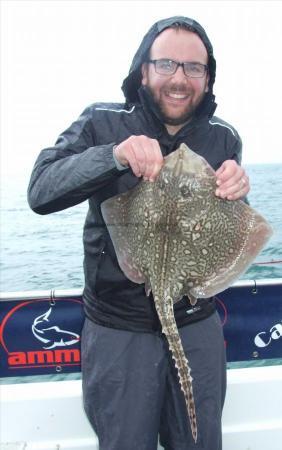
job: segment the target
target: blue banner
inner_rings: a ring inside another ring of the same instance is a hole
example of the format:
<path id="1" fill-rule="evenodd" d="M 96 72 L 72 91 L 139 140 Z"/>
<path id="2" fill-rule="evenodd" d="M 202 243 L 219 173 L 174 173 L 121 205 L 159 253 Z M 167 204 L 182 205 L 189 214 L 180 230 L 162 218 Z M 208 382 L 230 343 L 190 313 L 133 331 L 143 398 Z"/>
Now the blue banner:
<path id="1" fill-rule="evenodd" d="M 84 317 L 82 298 L 78 296 L 54 299 L 42 298 L 26 300 L 9 300 L 1 301 L 0 320 L 0 377 L 76 372 L 80 371 L 80 338 Z M 222 322 L 225 338 L 227 357 L 229 362 L 276 358 L 282 358 L 282 285 L 259 285 L 255 287 L 233 287 L 218 295 L 216 299 L 218 311 Z"/>
<path id="2" fill-rule="evenodd" d="M 27 375 L 33 375 L 75 372 L 80 371 L 80 340 L 81 330 L 84 319 L 83 306 L 81 296 L 72 298 L 62 298 L 54 300 L 47 299 L 40 299 L 9 301 L 2 301 L 0 316 L 1 323 L 0 332 L 0 377 Z"/>
<path id="3" fill-rule="evenodd" d="M 225 291 L 217 296 L 217 307 L 222 320 L 226 345 L 227 358 L 228 362 L 245 361 L 263 359 L 269 359 L 282 358 L 282 283 L 274 285 L 267 285 L 259 284 L 252 287 L 233 287 Z"/>

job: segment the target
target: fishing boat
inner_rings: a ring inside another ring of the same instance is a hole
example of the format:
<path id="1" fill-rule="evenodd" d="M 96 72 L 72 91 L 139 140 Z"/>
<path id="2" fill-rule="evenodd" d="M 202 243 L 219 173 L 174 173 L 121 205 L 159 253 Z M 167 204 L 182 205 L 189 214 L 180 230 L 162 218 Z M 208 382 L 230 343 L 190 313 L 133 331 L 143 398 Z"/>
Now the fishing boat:
<path id="1" fill-rule="evenodd" d="M 12 292 L 1 294 L 0 325 L 0 375 L 1 379 L 0 440 L 0 450 L 99 450 L 98 441 L 89 424 L 83 410 L 80 368 L 80 335 L 84 317 L 81 290 L 52 290 L 48 291 Z M 282 278 L 258 280 L 241 280 L 216 297 L 216 301 L 224 332 L 228 365 L 228 387 L 223 416 L 223 450 L 281 450 L 282 440 Z"/>

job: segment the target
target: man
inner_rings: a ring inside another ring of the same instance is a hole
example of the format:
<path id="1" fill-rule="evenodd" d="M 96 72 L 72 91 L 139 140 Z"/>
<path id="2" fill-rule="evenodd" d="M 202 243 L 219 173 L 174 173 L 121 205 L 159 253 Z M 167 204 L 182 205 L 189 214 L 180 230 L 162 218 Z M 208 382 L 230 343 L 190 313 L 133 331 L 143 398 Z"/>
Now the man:
<path id="1" fill-rule="evenodd" d="M 207 159 L 216 171 L 218 187 L 215 194 L 230 201 L 245 197 L 249 190 L 249 182 L 244 170 L 239 165 L 241 157 L 241 142 L 236 130 L 213 115 L 215 108 L 213 89 L 216 65 L 211 44 L 204 30 L 197 22 L 185 17 L 175 17 L 156 22 L 145 36 L 135 56 L 128 76 L 123 82 L 126 104 L 92 104 L 58 139 L 55 146 L 42 151 L 37 160 L 31 178 L 29 189 L 29 204 L 36 213 L 45 214 L 69 207 L 89 199 L 89 210 L 84 228 L 85 270 L 84 299 L 86 318 L 82 336 L 82 365 L 84 406 L 89 419 L 99 438 L 100 450 L 156 450 L 158 437 L 166 450 L 221 450 L 221 415 L 225 394 L 226 372 L 222 328 L 215 310 L 214 299 L 201 299 L 193 309 L 184 298 L 175 305 L 175 315 L 184 348 L 190 362 L 196 407 L 198 430 L 197 445 L 193 440 L 183 397 L 165 339 L 162 334 L 152 298 L 147 298 L 143 286 L 129 281 L 119 268 L 113 246 L 101 215 L 100 206 L 103 201 L 136 185 L 140 178 L 154 182 L 163 164 L 164 156 L 175 150 L 182 142 Z"/>

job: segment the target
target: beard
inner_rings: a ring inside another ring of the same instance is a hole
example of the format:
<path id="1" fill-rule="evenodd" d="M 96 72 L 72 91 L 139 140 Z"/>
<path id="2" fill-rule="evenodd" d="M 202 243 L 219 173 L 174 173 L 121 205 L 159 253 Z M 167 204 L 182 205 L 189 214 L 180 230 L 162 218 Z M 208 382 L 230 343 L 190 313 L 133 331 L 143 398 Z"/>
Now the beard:
<path id="1" fill-rule="evenodd" d="M 153 92 L 149 86 L 146 87 L 149 92 L 154 105 L 154 107 L 160 118 L 164 124 L 175 126 L 183 125 L 189 122 L 195 114 L 197 109 L 201 104 L 205 96 L 206 92 L 203 92 L 196 103 L 188 105 L 182 113 L 175 117 L 171 116 L 166 110 L 166 104 L 161 100 L 157 99 Z M 181 85 L 176 87 L 171 87 L 169 91 L 181 94 L 188 94 L 186 89 L 185 91 Z"/>
<path id="2" fill-rule="evenodd" d="M 168 125 L 176 126 L 183 125 L 190 121 L 192 118 L 194 114 L 195 108 L 189 108 L 189 110 L 185 111 L 180 115 L 177 117 L 172 117 L 167 114 L 164 107 L 160 101 L 158 105 L 158 106 L 160 114 L 164 123 Z"/>

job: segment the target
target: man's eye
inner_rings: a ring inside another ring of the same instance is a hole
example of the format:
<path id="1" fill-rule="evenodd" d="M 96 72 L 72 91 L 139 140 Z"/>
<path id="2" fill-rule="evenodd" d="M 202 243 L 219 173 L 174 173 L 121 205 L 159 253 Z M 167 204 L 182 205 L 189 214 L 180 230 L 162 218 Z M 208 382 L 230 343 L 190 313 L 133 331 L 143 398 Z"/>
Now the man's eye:
<path id="1" fill-rule="evenodd" d="M 191 64 L 189 68 L 190 72 L 192 72 L 196 74 L 198 74 L 202 73 L 202 67 L 196 64 Z"/>
<path id="2" fill-rule="evenodd" d="M 159 67 L 163 69 L 167 69 L 170 70 L 172 66 L 171 61 L 167 60 L 163 60 L 159 62 Z"/>

